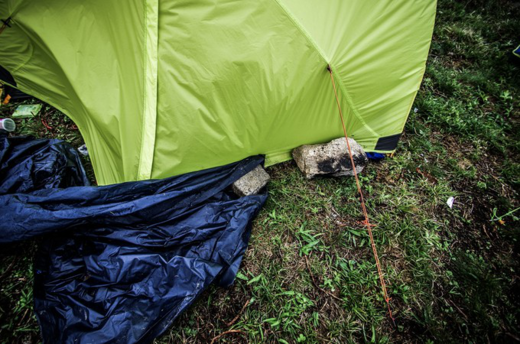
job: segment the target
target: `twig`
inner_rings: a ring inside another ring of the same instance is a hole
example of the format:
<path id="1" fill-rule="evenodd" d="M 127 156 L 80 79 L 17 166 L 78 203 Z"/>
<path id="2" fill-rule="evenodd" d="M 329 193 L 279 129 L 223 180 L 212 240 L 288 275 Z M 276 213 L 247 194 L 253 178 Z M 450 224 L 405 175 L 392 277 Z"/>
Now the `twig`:
<path id="1" fill-rule="evenodd" d="M 29 308 L 27 308 L 24 313 L 19 323 L 18 322 L 18 327 L 21 325 L 27 314 L 29 310 Z"/>
<path id="2" fill-rule="evenodd" d="M 230 327 L 235 324 L 235 322 L 239 319 L 246 308 L 249 304 L 251 300 L 248 300 L 243 306 L 239 313 L 234 317 L 232 321 L 226 324 L 227 327 Z"/>
<path id="3" fill-rule="evenodd" d="M 10 272 L 14 266 L 15 265 L 15 261 L 13 260 L 4 272 L 0 277 L 0 281 L 2 281 Z"/>
<path id="4" fill-rule="evenodd" d="M 509 336 L 518 342 L 520 342 L 520 338 L 514 335 L 507 331 L 505 331 L 505 334 Z"/>
<path id="5" fill-rule="evenodd" d="M 312 282 L 315 288 L 335 299 L 340 301 L 344 301 L 342 299 L 332 294 L 318 286 L 315 280 L 311 270 L 310 267 L 307 256 L 305 256 L 306 265 L 310 275 L 311 279 Z"/>
<path id="6" fill-rule="evenodd" d="M 228 334 L 237 333 L 241 334 L 245 336 L 244 332 L 239 330 L 228 330 L 215 337 L 211 340 L 211 344 L 213 344 L 219 339 L 224 336 Z"/>
<path id="7" fill-rule="evenodd" d="M 447 301 L 453 305 L 458 311 L 466 320 L 467 321 L 468 321 L 468 317 L 467 316 L 453 301 L 448 299 Z"/>

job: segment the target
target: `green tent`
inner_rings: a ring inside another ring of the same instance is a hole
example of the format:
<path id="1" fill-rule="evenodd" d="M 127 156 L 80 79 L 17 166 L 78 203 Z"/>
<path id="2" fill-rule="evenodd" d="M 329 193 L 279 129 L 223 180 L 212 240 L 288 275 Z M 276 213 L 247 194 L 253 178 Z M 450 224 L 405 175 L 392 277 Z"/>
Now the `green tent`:
<path id="1" fill-rule="evenodd" d="M 75 121 L 86 141 L 99 184 L 165 177 L 225 164 L 256 154 L 266 154 L 268 165 L 290 159 L 290 151 L 299 145 L 323 142 L 343 136 L 327 66 L 331 64 L 350 135 L 369 151 L 390 152 L 395 149 L 423 75 L 434 22 L 436 2 L 432 0 L 164 0 L 127 1 L 5 0 L 0 3 L 0 17 L 4 22 L 4 29 L 0 35 L 0 65 L 13 77 L 8 83 L 55 106 Z"/>

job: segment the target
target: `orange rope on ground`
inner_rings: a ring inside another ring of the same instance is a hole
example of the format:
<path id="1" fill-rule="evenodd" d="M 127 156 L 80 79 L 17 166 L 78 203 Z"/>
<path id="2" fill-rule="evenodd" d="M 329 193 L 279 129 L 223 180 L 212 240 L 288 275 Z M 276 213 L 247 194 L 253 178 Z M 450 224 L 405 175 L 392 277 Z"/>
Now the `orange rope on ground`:
<path id="1" fill-rule="evenodd" d="M 370 224 L 367 210 L 365 204 L 364 198 L 354 162 L 349 141 L 344 119 L 336 87 L 332 70 L 329 64 L 327 70 L 329 71 L 335 95 L 344 134 L 347 143 L 348 151 L 354 175 L 360 199 L 361 206 L 365 220 L 362 223 L 367 227 L 376 264 L 381 285 L 387 305 L 390 317 L 395 327 L 395 320 L 392 313 L 390 305 L 390 299 L 388 295 L 386 286 L 376 247 L 371 229 L 374 225 Z"/>

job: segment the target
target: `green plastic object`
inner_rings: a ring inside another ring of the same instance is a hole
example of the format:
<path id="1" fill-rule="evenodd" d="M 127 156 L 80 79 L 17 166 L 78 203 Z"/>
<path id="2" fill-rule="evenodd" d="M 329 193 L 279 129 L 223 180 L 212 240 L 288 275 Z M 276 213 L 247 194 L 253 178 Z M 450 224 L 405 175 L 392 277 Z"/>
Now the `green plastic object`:
<path id="1" fill-rule="evenodd" d="M 347 122 L 348 133 L 369 151 L 391 152 L 403 128 L 423 76 L 434 24 L 436 0 L 260 0 L 252 1 L 220 0 L 142 0 L 116 1 L 92 0 L 81 2 L 54 0 L 39 1 L 9 0 L 0 3 L 0 18 L 13 18 L 0 37 L 0 65 L 11 73 L 19 89 L 56 107 L 74 120 L 85 139 L 99 184 L 165 177 L 226 164 L 255 154 L 266 154 L 268 165 L 288 160 L 292 149 L 301 145 L 325 142 L 343 135 L 327 66 L 332 68 Z"/>
<path id="2" fill-rule="evenodd" d="M 42 108 L 42 104 L 34 104 L 30 105 L 21 105 L 16 108 L 12 115 L 13 118 L 31 118 L 37 116 L 40 112 Z"/>

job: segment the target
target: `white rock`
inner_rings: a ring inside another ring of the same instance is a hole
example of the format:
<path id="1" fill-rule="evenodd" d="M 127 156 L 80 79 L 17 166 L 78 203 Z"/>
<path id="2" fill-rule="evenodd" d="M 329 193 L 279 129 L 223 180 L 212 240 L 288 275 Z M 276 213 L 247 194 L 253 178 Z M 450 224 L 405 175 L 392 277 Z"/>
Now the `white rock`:
<path id="1" fill-rule="evenodd" d="M 234 193 L 241 197 L 256 194 L 264 187 L 265 187 L 270 179 L 269 175 L 260 165 L 233 183 L 232 186 Z"/>
<path id="2" fill-rule="evenodd" d="M 307 179 L 311 179 L 318 175 L 347 176 L 353 176 L 353 171 L 345 137 L 342 137 L 325 144 L 307 145 L 301 146 L 293 150 L 292 155 L 299 168 L 304 174 Z M 357 172 L 360 173 L 369 162 L 363 148 L 354 140 L 349 138 L 352 153 Z"/>

